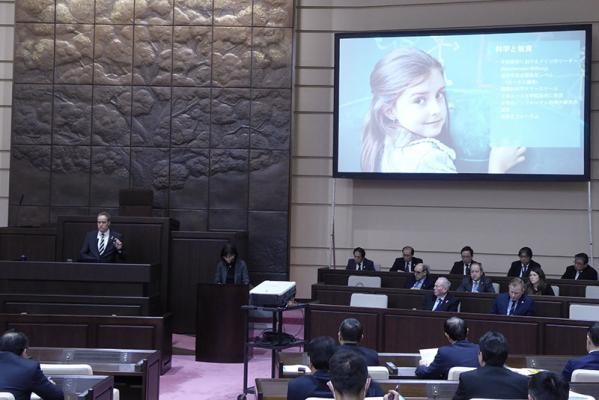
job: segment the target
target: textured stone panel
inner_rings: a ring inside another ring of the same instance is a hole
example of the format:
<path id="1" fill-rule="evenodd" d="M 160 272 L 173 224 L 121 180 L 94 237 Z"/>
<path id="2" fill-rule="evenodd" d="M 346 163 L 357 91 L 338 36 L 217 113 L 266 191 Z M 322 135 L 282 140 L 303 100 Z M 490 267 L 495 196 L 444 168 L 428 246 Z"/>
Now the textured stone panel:
<path id="1" fill-rule="evenodd" d="M 15 84 L 13 94 L 13 110 L 12 144 L 51 144 L 52 97 L 52 87 L 47 85 Z"/>
<path id="2" fill-rule="evenodd" d="M 54 104 L 53 143 L 61 145 L 90 145 L 91 129 L 91 114 L 92 92 L 92 86 L 68 85 L 56 85 L 54 91 Z"/>
<path id="3" fill-rule="evenodd" d="M 253 23 L 254 26 L 292 27 L 293 21 L 293 0 L 254 0 Z"/>
<path id="4" fill-rule="evenodd" d="M 11 149 L 10 204 L 37 205 L 48 205 L 50 198 L 50 167 L 51 163 L 50 156 L 51 153 L 50 146 L 25 146 L 13 145 Z"/>
<path id="5" fill-rule="evenodd" d="M 174 219 L 179 221 L 181 226 L 178 228 L 182 231 L 208 231 L 208 210 L 188 210 L 170 209 L 169 212 L 169 216 Z"/>
<path id="6" fill-rule="evenodd" d="M 131 164 L 132 188 L 152 189 L 154 193 L 154 198 L 153 207 L 163 209 L 168 208 L 169 170 L 169 150 L 156 148 L 131 148 Z"/>
<path id="7" fill-rule="evenodd" d="M 116 87 L 94 86 L 93 127 L 92 137 L 94 145 L 130 145 L 131 117 L 131 87 Z"/>
<path id="8" fill-rule="evenodd" d="M 120 190 L 129 188 L 130 147 L 92 147 L 91 174 L 91 204 L 94 206 L 111 206 L 116 207 L 119 203 L 118 195 Z"/>
<path id="9" fill-rule="evenodd" d="M 249 255 L 248 265 L 251 265 L 253 270 L 264 272 L 279 272 L 283 271 L 288 272 L 288 216 L 287 212 L 274 212 L 250 211 L 248 217 L 249 221 L 248 234 L 249 244 Z"/>
<path id="10" fill-rule="evenodd" d="M 89 146 L 53 146 L 52 151 L 52 186 L 51 184 L 52 197 L 51 202 L 52 206 L 71 205 L 75 206 L 80 205 L 85 205 L 89 203 L 90 162 L 91 150 Z"/>
<path id="11" fill-rule="evenodd" d="M 77 23 L 94 24 L 94 0 L 56 0 L 56 23 Z"/>
<path id="12" fill-rule="evenodd" d="M 133 93 L 132 122 L 131 144 L 137 146 L 168 147 L 170 143 L 170 101 L 171 89 L 162 87 L 133 87 Z"/>
<path id="13" fill-rule="evenodd" d="M 175 25 L 212 25 L 212 0 L 174 0 L 174 21 Z"/>
<path id="14" fill-rule="evenodd" d="M 239 230 L 243 231 L 247 230 L 247 210 L 242 210 L 212 209 L 209 211 L 208 222 L 208 230 Z"/>
<path id="15" fill-rule="evenodd" d="M 14 75 L 14 81 L 24 83 L 28 82 L 33 83 L 51 83 L 52 79 L 54 58 L 54 24 L 38 24 L 30 23 L 28 24 L 16 24 L 15 29 Z"/>
<path id="16" fill-rule="evenodd" d="M 134 0 L 95 0 L 95 13 L 96 23 L 101 24 L 130 24 L 133 22 L 134 6 Z"/>
<path id="17" fill-rule="evenodd" d="M 288 151 L 252 150 L 250 154 L 250 175 L 249 198 L 249 210 L 263 210 L 286 211 L 289 206 L 289 172 L 290 164 Z"/>
<path id="18" fill-rule="evenodd" d="M 94 34 L 93 25 L 68 25 L 58 24 L 56 27 L 55 60 L 55 67 L 54 74 L 56 83 L 91 84 L 93 71 L 93 52 Z"/>
<path id="19" fill-rule="evenodd" d="M 212 117 L 211 146 L 222 148 L 247 148 L 249 143 L 250 91 L 245 89 L 214 89 L 212 103 Z"/>
<path id="20" fill-rule="evenodd" d="M 247 150 L 212 150 L 211 153 L 209 199 L 211 209 L 247 209 L 248 175 L 248 157 L 249 155 Z"/>
<path id="21" fill-rule="evenodd" d="M 237 0 L 233 1 L 229 0 L 214 0 L 214 25 L 223 26 L 251 26 L 252 20 L 252 0 Z"/>
<path id="22" fill-rule="evenodd" d="M 291 88 L 292 64 L 292 29 L 282 28 L 254 28 L 253 46 L 252 85 L 255 87 L 266 87 Z"/>
<path id="23" fill-rule="evenodd" d="M 15 0 L 15 18 L 16 22 L 54 22 L 55 10 L 54 0 Z"/>
<path id="24" fill-rule="evenodd" d="M 252 148 L 273 149 L 288 149 L 289 145 L 291 124 L 291 97 L 292 93 L 290 89 L 254 89 L 251 110 L 251 126 L 250 139 Z"/>
<path id="25" fill-rule="evenodd" d="M 9 226 L 39 226 L 46 225 L 50 222 L 49 211 L 49 207 L 45 206 L 25 206 L 11 205 L 9 208 Z"/>
<path id="26" fill-rule="evenodd" d="M 133 71 L 133 84 L 140 85 L 161 85 L 166 86 L 171 84 L 172 56 L 172 27 L 153 27 L 137 26 L 135 30 L 134 62 Z"/>
<path id="27" fill-rule="evenodd" d="M 208 178 L 210 161 L 209 156 L 209 151 L 206 149 L 171 149 L 170 172 L 170 196 L 169 207 L 180 209 L 206 209 L 208 206 Z"/>
<path id="28" fill-rule="evenodd" d="M 83 206 L 79 207 L 75 206 L 59 206 L 55 207 L 50 207 L 50 224 L 56 224 L 58 220 L 58 217 L 65 216 L 88 216 L 96 213 L 100 210 L 93 209 Z M 103 208 L 102 211 L 106 211 Z M 83 241 L 83 237 L 81 240 Z"/>
<path id="29" fill-rule="evenodd" d="M 95 31 L 95 48 L 94 71 L 94 84 L 123 85 L 131 84 L 132 74 L 133 34 L 133 26 L 104 25 L 97 25 Z"/>
<path id="30" fill-rule="evenodd" d="M 208 147 L 210 134 L 210 114 L 211 110 L 210 97 L 210 89 L 204 88 L 183 88 L 175 87 L 173 90 L 173 107 L 171 123 L 171 145 L 175 147 Z"/>
<path id="31" fill-rule="evenodd" d="M 211 74 L 212 31 L 210 27 L 192 27 L 174 26 L 173 47 L 173 77 L 172 81 L 174 86 L 206 86 L 210 84 Z"/>
<path id="32" fill-rule="evenodd" d="M 215 27 L 214 32 L 213 55 L 213 69 L 212 74 L 213 84 L 217 86 L 238 87 L 249 87 L 250 83 L 251 55 L 251 28 Z"/>
<path id="33" fill-rule="evenodd" d="M 172 25 L 173 21 L 173 0 L 135 0 L 135 24 L 160 25 Z"/>

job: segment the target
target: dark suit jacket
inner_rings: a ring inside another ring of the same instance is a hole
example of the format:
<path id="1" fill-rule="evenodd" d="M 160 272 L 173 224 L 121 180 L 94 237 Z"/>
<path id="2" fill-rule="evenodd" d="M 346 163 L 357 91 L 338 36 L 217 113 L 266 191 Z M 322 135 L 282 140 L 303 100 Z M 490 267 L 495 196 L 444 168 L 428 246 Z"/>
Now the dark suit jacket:
<path id="1" fill-rule="evenodd" d="M 483 276 L 479 282 L 478 293 L 495 293 L 495 290 L 489 277 Z M 472 292 L 472 280 L 470 276 L 465 276 L 460 285 L 455 291 L 462 292 Z"/>
<path id="2" fill-rule="evenodd" d="M 423 262 L 423 260 L 419 258 L 413 256 L 411 262 L 410 267 L 410 271 L 406 271 L 405 266 L 405 261 L 402 256 L 398 258 L 396 258 L 390 270 L 391 271 L 399 271 L 410 272 L 414 270 L 415 265 Z"/>
<path id="3" fill-rule="evenodd" d="M 449 293 L 447 293 L 444 299 L 438 307 L 437 307 L 436 311 L 450 311 L 457 312 L 460 301 L 456 299 Z M 423 305 L 423 310 L 432 310 L 432 309 L 437 299 L 437 297 L 433 295 L 435 294 L 425 295 Z"/>
<path id="4" fill-rule="evenodd" d="M 327 383 L 330 379 L 330 375 L 328 371 L 318 370 L 310 375 L 301 376 L 293 379 L 288 383 L 287 400 L 304 400 L 310 397 L 333 398 L 333 394 L 328 387 Z M 379 397 L 384 395 L 382 388 L 376 382 L 372 382 L 367 392 L 367 397 Z"/>
<path id="5" fill-rule="evenodd" d="M 352 351 L 364 358 L 368 366 L 379 366 L 379 362 L 378 353 L 374 350 L 367 347 L 361 346 L 357 344 L 351 343 L 346 343 L 339 346 L 338 351 L 343 350 L 347 350 Z"/>
<path id="6" fill-rule="evenodd" d="M 39 362 L 21 357 L 9 352 L 0 352 L 0 392 L 9 392 L 13 394 L 16 400 L 29 400 L 32 392 L 36 393 L 40 397 L 45 400 L 62 400 L 64 397 L 62 390 L 48 380 L 41 370 Z"/>
<path id="7" fill-rule="evenodd" d="M 452 268 L 449 274 L 464 275 L 464 271 L 463 272 L 464 266 L 464 262 L 462 261 L 455 261 Z M 466 274 L 465 275 L 469 275 L 470 271 L 469 267 Z M 477 261 L 472 260 L 470 264 L 471 264 Z"/>
<path id="8" fill-rule="evenodd" d="M 428 366 L 420 366 L 416 369 L 415 373 L 418 378 L 425 379 L 447 379 L 449 369 L 456 366 L 465 367 L 479 367 L 478 355 L 479 351 L 479 346 L 466 340 L 462 340 L 447 346 L 440 347 L 432 363 Z"/>
<path id="9" fill-rule="evenodd" d="M 85 262 L 106 263 L 110 263 L 118 261 L 123 262 L 125 261 L 125 252 L 124 245 L 121 250 L 117 250 L 113 243 L 113 239 L 116 238 L 124 243 L 123 236 L 119 233 L 111 229 L 110 230 L 110 235 L 105 249 L 102 255 L 99 254 L 98 249 L 98 237 L 97 239 L 98 232 L 97 230 L 91 231 L 87 233 L 80 252 L 79 261 Z"/>
<path id="10" fill-rule="evenodd" d="M 235 267 L 234 284 L 246 284 L 246 285 L 250 283 L 248 271 L 246 263 L 241 259 L 237 259 Z M 214 283 L 221 284 L 225 284 L 227 279 L 227 267 L 222 260 L 217 264 L 216 275 L 215 273 Z"/>
<path id="11" fill-rule="evenodd" d="M 594 351 L 584 356 L 568 361 L 562 372 L 563 377 L 566 381 L 570 381 L 571 379 L 572 372 L 577 369 L 582 369 L 599 370 L 599 351 Z"/>
<path id="12" fill-rule="evenodd" d="M 525 294 L 524 293 L 517 303 L 516 310 L 510 315 L 521 315 L 534 316 L 535 313 L 534 308 L 534 301 L 530 297 Z M 501 315 L 506 315 L 507 313 L 508 306 L 511 302 L 510 298 L 508 293 L 500 293 L 496 298 L 492 308 L 491 313 Z"/>
<path id="13" fill-rule="evenodd" d="M 589 265 L 581 273 L 579 279 L 590 280 L 597 280 L 598 276 L 597 272 L 594 268 Z M 560 279 L 575 279 L 576 272 L 574 265 L 570 265 L 572 266 L 568 266 L 565 272 Z"/>
<path id="14" fill-rule="evenodd" d="M 518 260 L 513 262 L 512 262 L 511 266 L 508 272 L 508 277 L 520 277 L 520 274 L 522 266 L 521 262 Z M 527 271 L 522 278 L 527 279 L 530 272 L 531 267 L 535 266 L 540 268 L 542 266 L 539 264 L 531 259 L 529 263 Z"/>
<path id="15" fill-rule="evenodd" d="M 364 271 L 375 271 L 374 265 L 373 261 L 366 258 L 364 258 L 363 261 Z M 350 258 L 347 263 L 346 270 L 356 271 L 356 263 L 354 259 Z"/>
<path id="16" fill-rule="evenodd" d="M 485 366 L 472 371 L 462 373 L 460 375 L 458 388 L 453 398 L 455 400 L 478 398 L 515 399 L 528 399 L 528 377 L 511 371 L 504 367 Z"/>
<path id="17" fill-rule="evenodd" d="M 421 289 L 432 289 L 434 286 L 435 279 L 428 274 L 422 285 Z M 404 288 L 412 288 L 412 287 L 416 281 L 415 277 L 412 273 L 406 280 L 406 282 L 404 286 Z"/>

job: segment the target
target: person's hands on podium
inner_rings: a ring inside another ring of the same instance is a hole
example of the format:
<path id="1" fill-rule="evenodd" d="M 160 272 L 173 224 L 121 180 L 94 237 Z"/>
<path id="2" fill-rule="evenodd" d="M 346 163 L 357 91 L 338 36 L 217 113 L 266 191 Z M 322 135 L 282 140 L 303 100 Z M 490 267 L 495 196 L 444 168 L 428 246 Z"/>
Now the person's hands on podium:
<path id="1" fill-rule="evenodd" d="M 123 247 L 123 243 L 117 238 L 114 238 L 113 243 L 116 249 L 120 251 Z"/>

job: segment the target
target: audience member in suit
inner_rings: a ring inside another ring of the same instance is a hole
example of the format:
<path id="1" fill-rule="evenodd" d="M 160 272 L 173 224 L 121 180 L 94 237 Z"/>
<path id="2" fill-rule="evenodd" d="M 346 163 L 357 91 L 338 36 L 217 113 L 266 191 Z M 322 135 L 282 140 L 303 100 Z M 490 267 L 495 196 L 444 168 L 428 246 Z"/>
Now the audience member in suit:
<path id="1" fill-rule="evenodd" d="M 535 267 L 530 268 L 529 276 L 529 280 L 527 286 L 526 293 L 529 295 L 546 295 L 555 296 L 553 289 L 550 284 L 546 281 L 546 277 L 544 272 L 541 267 Z"/>
<path id="2" fill-rule="evenodd" d="M 511 266 L 508 272 L 508 277 L 518 277 L 525 280 L 527 279 L 530 271 L 530 268 L 534 266 L 541 267 L 541 265 L 536 262 L 532 259 L 533 254 L 531 248 L 527 247 L 524 247 L 519 250 L 518 254 L 519 260 L 512 262 Z"/>
<path id="3" fill-rule="evenodd" d="M 355 352 L 365 359 L 368 366 L 378 366 L 379 364 L 378 353 L 374 350 L 360 345 L 360 343 L 364 337 L 363 328 L 359 320 L 352 318 L 348 318 L 341 322 L 338 332 L 338 338 L 340 345 L 339 350 L 346 350 Z"/>
<path id="4" fill-rule="evenodd" d="M 415 265 L 423 262 L 423 260 L 417 257 L 414 257 L 414 248 L 410 246 L 405 246 L 402 250 L 402 257 L 396 258 L 390 270 L 390 271 L 413 272 Z"/>
<path id="5" fill-rule="evenodd" d="M 354 257 L 349 259 L 347 263 L 346 270 L 357 271 L 364 271 L 362 270 L 371 271 L 375 271 L 374 265 L 373 261 L 370 260 L 364 257 L 366 253 L 364 249 L 360 247 L 356 247 L 353 251 Z"/>
<path id="6" fill-rule="evenodd" d="M 584 253 L 579 253 L 575 255 L 574 264 L 567 267 L 566 270 L 560 279 L 590 280 L 598 280 L 598 275 L 596 270 L 588 264 L 588 255 Z"/>
<path id="7" fill-rule="evenodd" d="M 423 308 L 424 310 L 439 311 L 449 311 L 456 312 L 458 311 L 459 301 L 452 296 L 448 292 L 451 285 L 450 281 L 444 277 L 439 277 L 435 282 L 433 289 L 433 294 L 427 295 L 424 297 Z"/>
<path id="8" fill-rule="evenodd" d="M 228 243 L 221 248 L 220 260 L 217 265 L 214 283 L 221 284 L 249 284 L 250 282 L 247 265 L 244 260 L 240 259 L 235 245 Z"/>
<path id="9" fill-rule="evenodd" d="M 327 384 L 330 379 L 329 368 L 329 360 L 337 350 L 337 344 L 333 338 L 326 336 L 321 336 L 313 339 L 309 342 L 306 348 L 310 361 L 311 374 L 298 377 L 290 381 L 288 385 L 287 400 L 304 400 L 309 397 L 322 397 L 329 398 L 333 396 Z"/>
<path id="10" fill-rule="evenodd" d="M 502 293 L 497 296 L 493 304 L 491 313 L 501 315 L 521 315 L 532 316 L 535 314 L 534 307 L 534 301 L 525 294 L 525 284 L 523 280 L 519 278 L 513 278 L 509 284 L 508 293 Z"/>
<path id="11" fill-rule="evenodd" d="M 450 345 L 440 347 L 433 361 L 427 366 L 422 364 L 416 369 L 415 373 L 418 378 L 425 379 L 447 379 L 449 369 L 456 366 L 465 367 L 479 367 L 478 358 L 479 346 L 467 340 L 468 329 L 465 321 L 457 317 L 452 317 L 445 321 L 444 328 L 444 334 Z"/>
<path id="12" fill-rule="evenodd" d="M 588 354 L 586 355 L 569 361 L 564 368 L 562 375 L 566 381 L 571 381 L 572 372 L 577 369 L 599 370 L 599 322 L 595 322 L 592 326 L 589 327 L 586 338 L 586 346 Z"/>
<path id="13" fill-rule="evenodd" d="M 542 371 L 530 376 L 528 386 L 528 400 L 565 400 L 569 399 L 569 384 L 565 381 L 557 374 L 555 372 L 547 371 Z"/>
<path id="14" fill-rule="evenodd" d="M 469 276 L 465 277 L 456 291 L 461 292 L 484 293 L 496 293 L 492 283 L 491 279 L 485 276 L 485 274 L 481 264 L 477 262 L 472 262 L 470 268 L 470 272 Z"/>
<path id="15" fill-rule="evenodd" d="M 469 246 L 465 246 L 460 250 L 461 257 L 461 261 L 456 261 L 451 269 L 450 274 L 461 275 L 470 275 L 470 267 L 473 262 L 475 262 L 473 259 L 473 249 Z"/>
<path id="16" fill-rule="evenodd" d="M 29 358 L 28 351 L 29 344 L 27 338 L 24 334 L 19 332 L 10 331 L 3 334 L 0 338 L 0 392 L 10 392 L 14 396 L 16 400 L 29 400 L 33 392 L 45 400 L 62 400 L 64 397 L 62 390 L 51 382 L 43 373 L 38 362 Z"/>
<path id="17" fill-rule="evenodd" d="M 475 370 L 460 374 L 458 388 L 453 398 L 455 400 L 464 400 L 474 398 L 520 399 L 526 399 L 528 395 L 528 377 L 511 371 L 504 366 L 506 360 L 508 356 L 508 344 L 506 339 L 500 332 L 489 331 L 482 336 L 479 341 L 479 359 L 480 367 Z"/>
<path id="18" fill-rule="evenodd" d="M 412 289 L 432 289 L 434 285 L 434 281 L 429 272 L 429 266 L 425 264 L 420 263 L 415 266 L 413 273 L 406 280 L 404 287 Z"/>
<path id="19" fill-rule="evenodd" d="M 109 213 L 105 212 L 100 212 L 97 216 L 97 230 L 91 231 L 87 233 L 80 251 L 79 260 L 83 262 L 110 263 L 117 261 L 125 261 L 125 253 L 123 241 L 123 236 L 119 233 L 110 229 L 110 225 L 111 217 Z"/>

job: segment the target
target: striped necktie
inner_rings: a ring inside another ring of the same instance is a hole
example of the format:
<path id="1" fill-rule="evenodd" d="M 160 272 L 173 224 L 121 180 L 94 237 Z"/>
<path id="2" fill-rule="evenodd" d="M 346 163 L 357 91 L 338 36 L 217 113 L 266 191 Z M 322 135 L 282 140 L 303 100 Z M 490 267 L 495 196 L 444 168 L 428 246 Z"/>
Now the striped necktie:
<path id="1" fill-rule="evenodd" d="M 105 249 L 105 234 L 103 233 L 101 233 L 101 236 L 99 240 L 98 250 L 100 255 L 102 255 Z"/>

